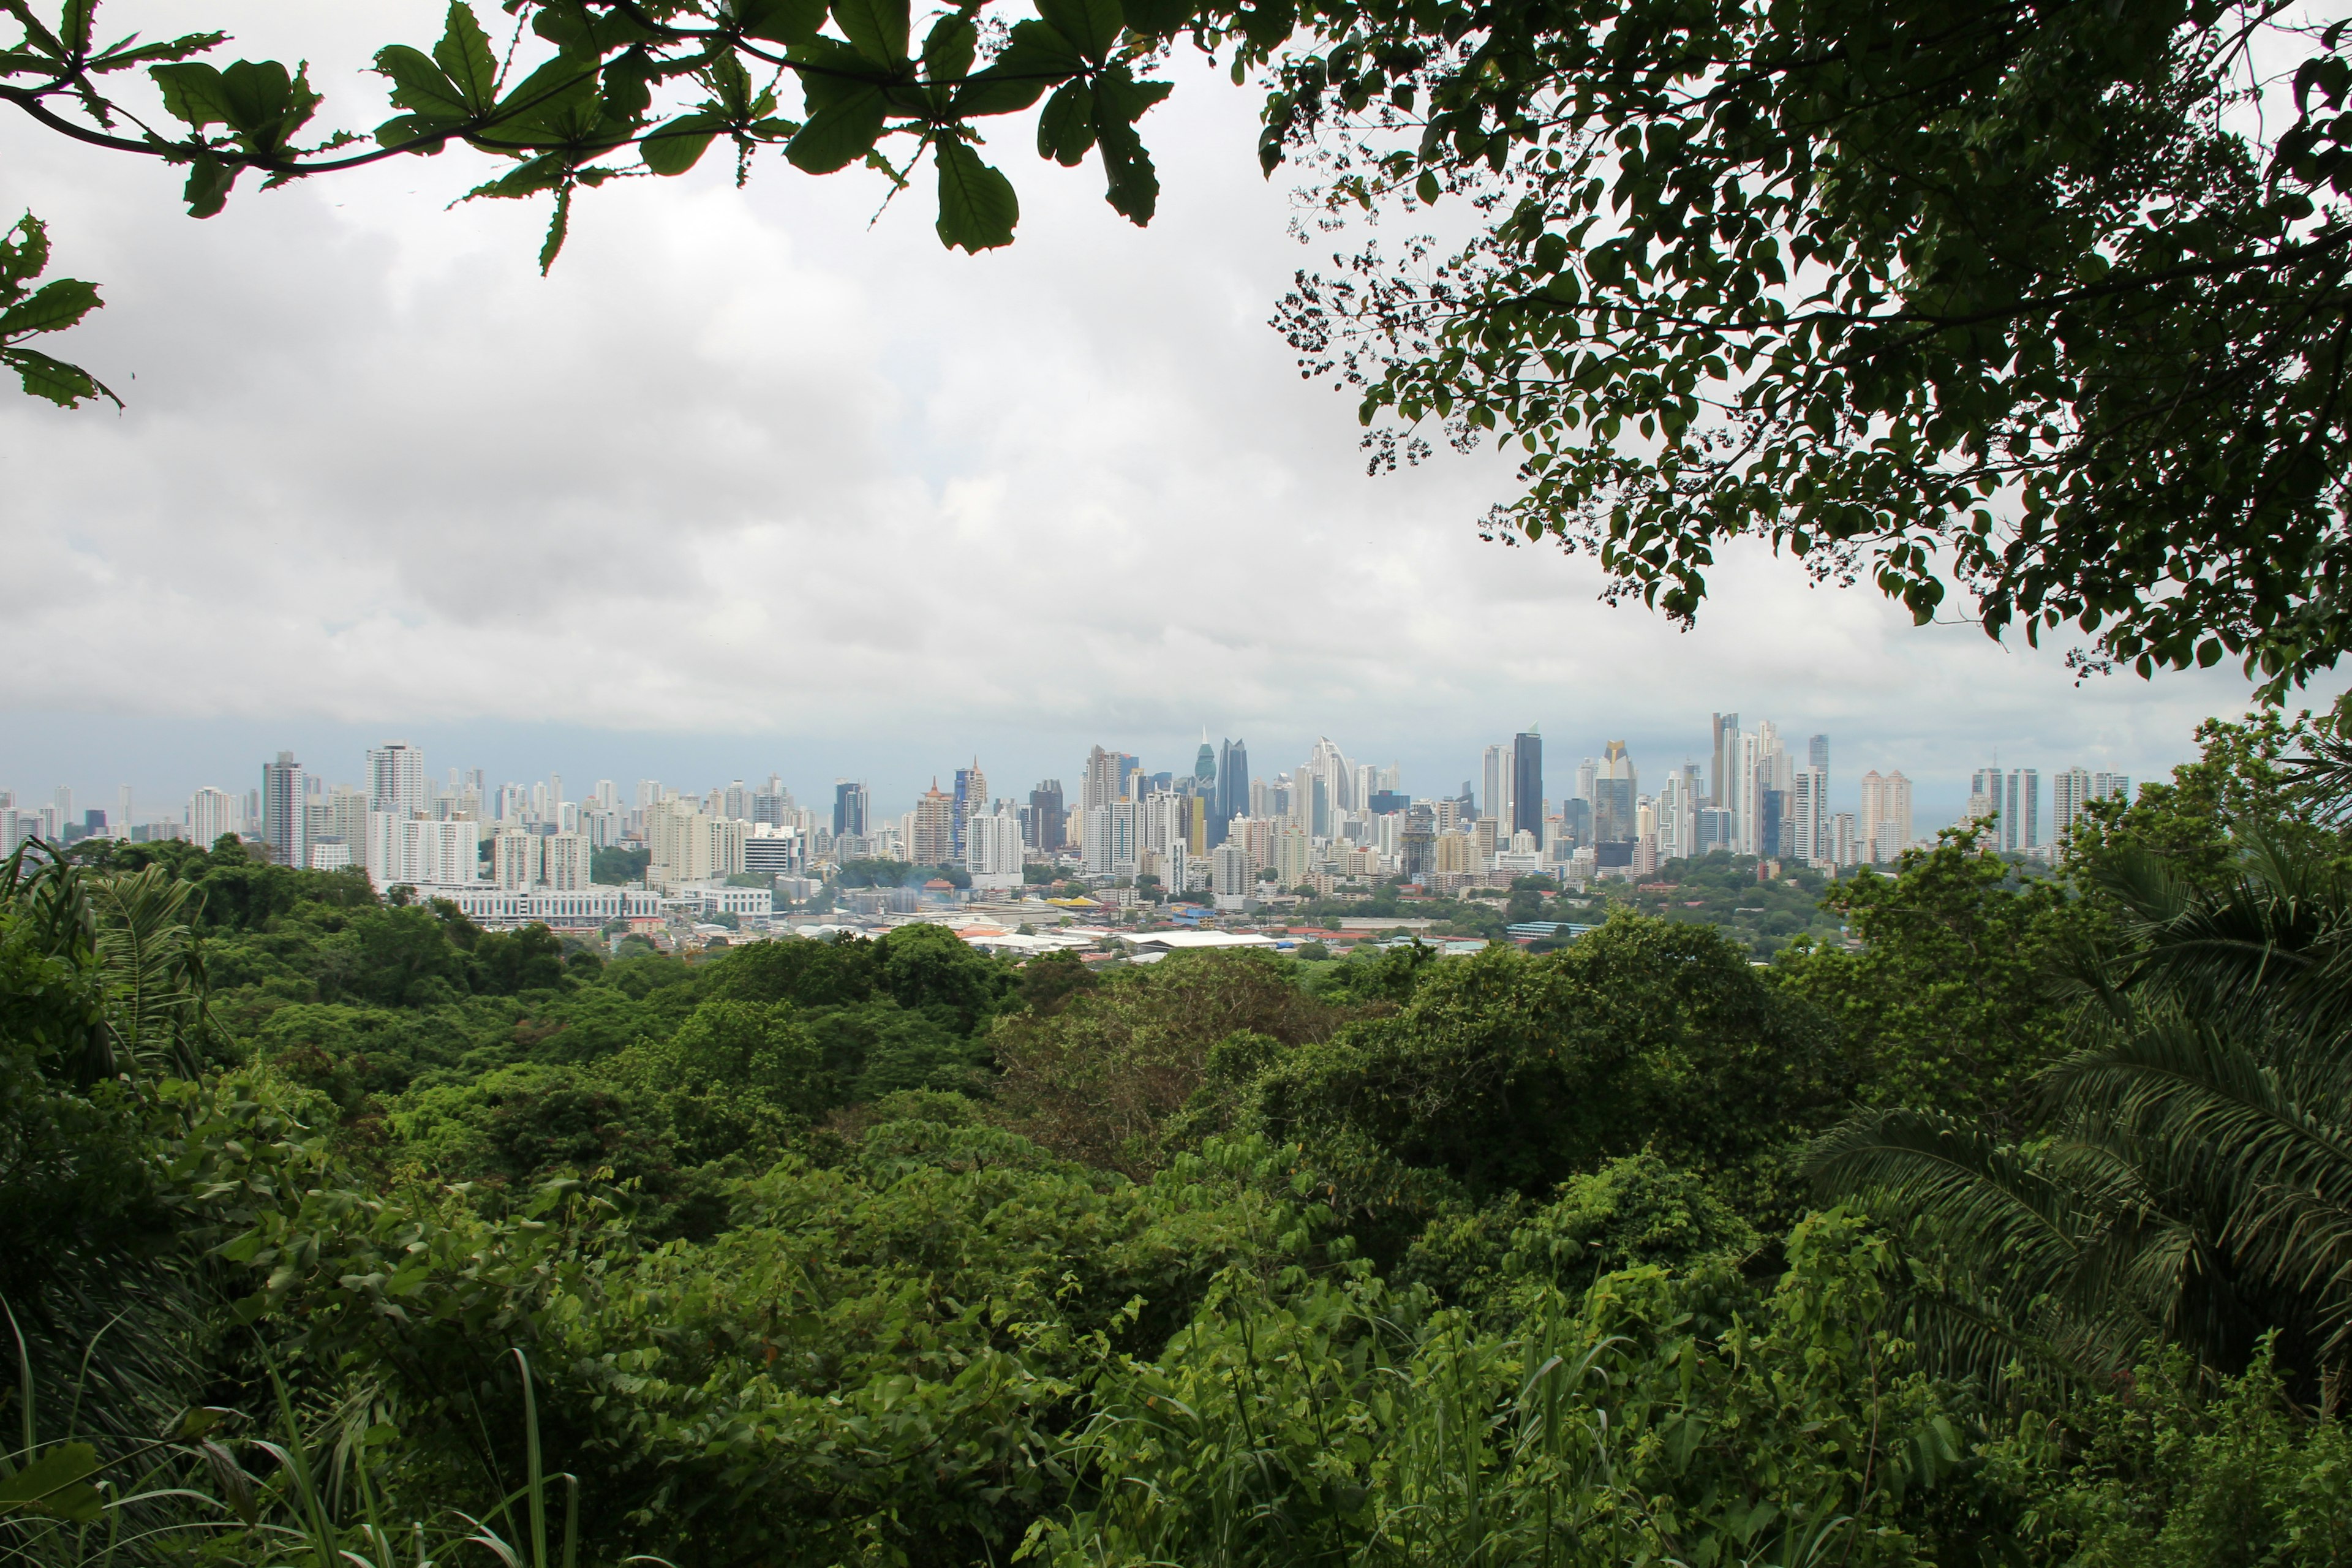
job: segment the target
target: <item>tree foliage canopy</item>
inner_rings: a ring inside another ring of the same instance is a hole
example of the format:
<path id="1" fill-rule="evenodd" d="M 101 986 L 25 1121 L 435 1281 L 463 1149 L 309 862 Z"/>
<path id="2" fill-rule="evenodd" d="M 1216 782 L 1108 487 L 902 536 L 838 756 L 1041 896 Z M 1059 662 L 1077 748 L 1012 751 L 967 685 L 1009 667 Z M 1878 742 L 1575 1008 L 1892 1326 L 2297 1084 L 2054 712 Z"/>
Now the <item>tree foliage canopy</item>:
<path id="1" fill-rule="evenodd" d="M 1621 910 L 1556 952 L 1441 958 L 1423 947 L 1304 963 L 1261 953 L 1193 952 L 1147 966 L 992 960 L 934 928 L 612 962 L 545 929 L 486 932 L 443 907 L 383 904 L 354 879 L 254 863 L 235 844 L 29 850 L 0 870 L 0 1289 L 25 1340 L 0 1365 L 0 1551 L 35 1565 L 86 1563 L 87 1527 L 124 1566 L 458 1560 L 778 1563 L 1330 1564 L 2147 1564 L 2352 1563 L 2352 1428 L 2342 1417 L 2352 1306 L 2344 1061 L 2352 924 L 2338 727 L 2210 726 L 2205 759 L 2072 840 L 2060 877 L 2032 880 L 1958 837 L 1844 903 L 1860 953 L 1794 949 L 1768 968 L 1708 926 Z"/>

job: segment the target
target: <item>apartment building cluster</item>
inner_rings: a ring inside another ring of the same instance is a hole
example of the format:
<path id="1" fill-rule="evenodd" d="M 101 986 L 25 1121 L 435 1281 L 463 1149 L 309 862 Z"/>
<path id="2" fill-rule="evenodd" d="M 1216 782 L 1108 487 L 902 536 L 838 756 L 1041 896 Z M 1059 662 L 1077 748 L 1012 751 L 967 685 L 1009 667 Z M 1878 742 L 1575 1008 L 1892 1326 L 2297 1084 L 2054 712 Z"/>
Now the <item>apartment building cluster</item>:
<path id="1" fill-rule="evenodd" d="M 490 784 L 480 769 L 429 773 L 421 748 L 399 740 L 368 750 L 359 781 L 331 784 L 285 752 L 262 765 L 257 788 L 196 790 L 182 816 L 135 822 L 129 788 L 107 809 L 77 810 L 70 790 L 22 806 L 0 791 L 0 826 L 11 849 L 29 837 L 247 837 L 280 863 L 322 869 L 362 868 L 379 888 L 404 884 L 505 915 L 552 900 L 582 920 L 625 891 L 595 882 L 599 850 L 635 849 L 646 858 L 637 894 L 749 913 L 778 886 L 806 897 L 828 874 L 863 860 L 961 868 L 982 892 L 1017 889 L 1038 863 L 1101 886 L 1138 884 L 1242 902 L 1271 888 L 1327 890 L 1395 878 L 1437 890 L 1539 873 L 1575 882 L 1654 876 L 1666 865 L 1719 850 L 1828 869 L 1891 861 L 1916 841 L 1912 781 L 1898 769 L 1864 773 L 1845 810 L 1834 798 L 1829 737 L 1785 738 L 1769 720 L 1745 728 L 1737 713 L 1712 715 L 1706 751 L 1644 780 L 1622 740 L 1577 762 L 1568 790 L 1548 795 L 1543 736 L 1534 725 L 1484 749 L 1475 774 L 1450 795 L 1408 796 L 1399 765 L 1357 763 L 1327 736 L 1294 769 L 1256 774 L 1244 740 L 1202 741 L 1188 768 L 1150 771 L 1137 755 L 1095 745 L 1083 761 L 1075 792 L 1047 777 L 1020 798 L 994 795 L 978 760 L 931 784 L 903 814 L 882 816 L 866 782 L 836 779 L 828 809 L 803 808 L 776 773 L 691 794 L 643 778 L 627 795 L 609 778 L 571 799 L 562 777 Z M 2129 794 L 2128 777 L 2073 767 L 2054 775 L 2047 833 L 2038 770 L 1992 767 L 1973 773 L 1967 816 L 1990 818 L 1997 848 L 2045 858 L 2093 799 Z"/>
<path id="2" fill-rule="evenodd" d="M 2048 860 L 2093 802 L 2111 797 L 2130 798 L 2130 777 L 2119 773 L 2070 767 L 2053 775 L 2048 833 L 2043 828 L 2042 778 L 2038 769 L 2013 766 L 2005 772 L 1997 765 L 1973 772 L 1965 816 L 1969 821 L 1989 820 L 1991 826 L 1987 841 L 2005 852 L 2020 854 L 2032 859 Z"/>

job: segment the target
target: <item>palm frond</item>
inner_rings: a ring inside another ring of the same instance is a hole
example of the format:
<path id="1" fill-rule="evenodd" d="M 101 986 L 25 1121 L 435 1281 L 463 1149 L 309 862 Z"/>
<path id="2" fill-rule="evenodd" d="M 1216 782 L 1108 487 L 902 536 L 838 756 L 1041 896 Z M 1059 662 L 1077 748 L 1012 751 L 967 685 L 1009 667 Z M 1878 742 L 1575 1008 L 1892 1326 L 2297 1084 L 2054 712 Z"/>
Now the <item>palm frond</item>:
<path id="1" fill-rule="evenodd" d="M 119 1063 L 194 1078 L 202 1070 L 210 1022 L 201 947 L 193 919 L 197 897 L 193 884 L 172 879 L 161 866 L 150 866 L 137 872 L 101 879 L 94 890 L 97 951 L 105 971 L 108 1023 Z"/>

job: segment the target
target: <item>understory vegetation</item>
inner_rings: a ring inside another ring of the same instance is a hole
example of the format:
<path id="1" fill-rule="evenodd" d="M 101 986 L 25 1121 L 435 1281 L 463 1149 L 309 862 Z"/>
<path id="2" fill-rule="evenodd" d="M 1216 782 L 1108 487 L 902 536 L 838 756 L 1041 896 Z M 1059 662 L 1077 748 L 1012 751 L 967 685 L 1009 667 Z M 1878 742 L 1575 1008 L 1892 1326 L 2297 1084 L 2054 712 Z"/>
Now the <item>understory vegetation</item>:
<path id="1" fill-rule="evenodd" d="M 1391 950 L 1318 962 L 1210 952 L 1101 970 L 1066 954 L 1014 966 L 921 925 L 873 941 L 768 941 L 691 961 L 474 927 L 449 906 L 381 902 L 357 875 L 300 872 L 180 844 L 18 857 L 0 871 L 0 1290 L 11 1331 L 0 1442 L 0 1551 L 10 1563 L 671 1564 L 2307 1564 L 2352 1563 L 2352 853 L 2336 734 L 2268 721 L 2207 727 L 2203 760 L 2094 816 L 2055 878 L 2031 879 L 1963 832 L 1827 896 L 1858 948 L 1798 937 L 1767 968 L 1714 927 L 1619 908 L 1557 952 Z"/>

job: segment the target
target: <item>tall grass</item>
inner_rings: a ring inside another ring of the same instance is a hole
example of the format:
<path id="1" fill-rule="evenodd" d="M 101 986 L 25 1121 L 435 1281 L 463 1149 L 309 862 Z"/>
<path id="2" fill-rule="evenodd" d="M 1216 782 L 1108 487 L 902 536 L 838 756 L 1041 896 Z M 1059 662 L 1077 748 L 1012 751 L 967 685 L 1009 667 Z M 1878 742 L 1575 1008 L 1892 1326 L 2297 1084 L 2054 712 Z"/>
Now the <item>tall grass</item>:
<path id="1" fill-rule="evenodd" d="M 428 1568 L 484 1554 L 504 1568 L 577 1568 L 580 1554 L 578 1478 L 545 1472 L 534 1382 L 527 1355 L 512 1351 L 521 1373 L 527 1468 L 523 1485 L 475 1511 L 449 1505 L 394 1523 L 366 1440 L 353 1440 L 347 1410 L 306 1425 L 286 1380 L 271 1367 L 274 1422 L 267 1436 L 231 1436 L 239 1413 L 215 1407 L 186 1408 L 152 1440 L 124 1442 L 86 1433 L 79 1422 L 88 1373 L 61 1394 L 54 1415 L 43 1399 L 32 1345 L 9 1310 L 16 1355 L 14 1441 L 0 1452 L 0 1568 L 136 1568 L 203 1557 L 267 1568 Z M 562 1489 L 561 1537 L 551 1531 L 551 1492 Z M 247 1467 L 266 1459 L 259 1478 Z"/>

